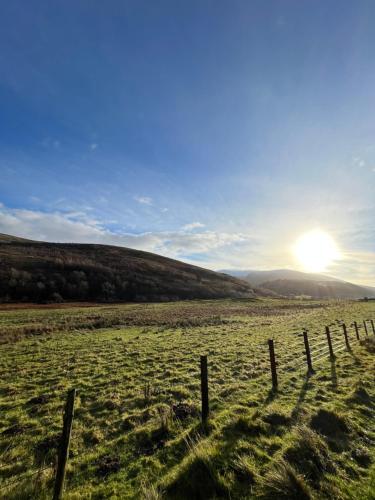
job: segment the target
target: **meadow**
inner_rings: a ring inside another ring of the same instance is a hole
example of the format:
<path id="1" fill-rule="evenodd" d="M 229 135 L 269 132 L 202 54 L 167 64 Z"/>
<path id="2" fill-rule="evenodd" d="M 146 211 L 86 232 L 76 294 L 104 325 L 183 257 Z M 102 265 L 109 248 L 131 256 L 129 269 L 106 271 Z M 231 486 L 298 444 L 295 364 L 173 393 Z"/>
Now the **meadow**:
<path id="1" fill-rule="evenodd" d="M 375 499 L 375 336 L 370 326 L 366 337 L 362 320 L 375 317 L 375 302 L 262 299 L 187 301 L 158 304 L 27 306 L 1 306 L 0 314 L 0 499 L 51 498 L 63 411 L 68 390 L 76 387 L 77 395 L 64 498 L 71 499 L 132 498 L 155 499 L 262 498 L 293 499 L 352 498 Z M 200 354 L 206 354 L 208 359 L 210 416 L 206 426 L 200 420 Z M 274 339 L 279 380 L 278 391 L 272 391 L 267 340 Z M 314 373 L 306 374 L 302 328 L 309 331 Z M 330 325 L 336 359 L 330 361 L 324 346 L 326 325 Z M 348 326 L 350 350 L 343 344 L 342 321 Z M 353 320 L 361 325 L 358 342 L 352 324 Z"/>

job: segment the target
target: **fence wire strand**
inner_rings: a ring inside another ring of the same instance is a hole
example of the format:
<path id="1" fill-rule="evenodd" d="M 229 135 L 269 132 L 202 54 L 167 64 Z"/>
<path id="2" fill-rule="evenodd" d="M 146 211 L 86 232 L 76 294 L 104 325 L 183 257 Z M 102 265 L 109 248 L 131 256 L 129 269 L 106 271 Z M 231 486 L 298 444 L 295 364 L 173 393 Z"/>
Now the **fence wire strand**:
<path id="1" fill-rule="evenodd" d="M 305 368 L 307 371 L 307 356 L 303 340 L 303 331 L 289 332 L 293 340 L 289 347 L 298 351 L 297 355 L 293 354 L 283 358 L 282 354 L 277 357 L 277 344 L 279 340 L 275 338 L 276 350 L 276 365 L 281 372 L 293 370 L 299 371 Z M 312 362 L 317 363 L 330 356 L 330 352 L 326 338 L 322 337 L 322 332 L 312 331 L 304 329 L 308 333 Z M 329 326 L 329 331 L 331 335 L 332 346 L 334 355 L 350 348 L 345 338 L 344 322 L 338 320 Z M 55 465 L 48 465 L 33 471 L 26 471 L 9 480 L 0 481 L 0 492 L 37 475 L 47 470 L 54 470 Z M 357 340 L 353 337 L 356 331 L 363 333 L 365 331 L 364 324 L 357 322 L 357 330 L 355 327 L 355 321 L 346 328 L 348 339 Z M 250 355 L 255 352 L 267 357 L 268 353 L 268 347 L 266 342 L 258 342 L 251 346 L 251 351 Z M 251 378 L 255 378 L 268 373 L 269 368 L 264 366 L 253 369 Z M 80 453 L 73 457 L 72 461 L 81 460 L 86 457 L 91 456 L 96 450 L 91 450 Z M 94 411 L 103 410 L 103 404 L 98 404 L 84 408 L 88 411 Z M 33 406 L 30 399 L 11 407 L 12 409 L 16 407 Z M 369 333 L 366 337 L 370 336 L 371 330 L 375 333 L 372 321 L 371 319 L 366 319 Z M 233 356 L 229 356 L 228 362 L 239 361 L 239 353 L 233 352 Z M 21 464 L 21 462 L 16 462 L 16 464 L 0 464 L 0 470 L 13 465 Z M 97 388 L 102 390 L 102 384 L 94 384 L 90 386 L 90 390 Z M 242 353 L 240 360 L 242 364 L 246 363 L 246 354 Z M 172 386 L 159 393 L 167 396 Z M 208 352 L 209 356 L 214 358 L 220 353 L 212 352 Z M 60 400 L 63 410 L 63 400 L 56 396 L 55 401 Z M 258 358 L 254 361 L 263 363 L 264 359 Z M 143 392 L 141 387 L 138 392 Z M 349 328 L 353 329 L 349 332 Z"/>

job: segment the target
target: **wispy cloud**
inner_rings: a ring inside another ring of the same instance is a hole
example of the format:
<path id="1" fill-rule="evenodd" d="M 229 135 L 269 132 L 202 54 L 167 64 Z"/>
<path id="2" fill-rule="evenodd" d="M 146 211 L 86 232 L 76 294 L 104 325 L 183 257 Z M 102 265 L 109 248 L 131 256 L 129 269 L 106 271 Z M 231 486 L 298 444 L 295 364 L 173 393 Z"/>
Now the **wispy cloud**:
<path id="1" fill-rule="evenodd" d="M 97 143 L 91 143 L 90 145 L 90 149 L 93 151 L 97 149 L 98 145 Z"/>
<path id="2" fill-rule="evenodd" d="M 365 166 L 366 163 L 365 160 L 360 157 L 355 157 L 353 160 L 355 166 L 357 166 L 361 168 Z"/>
<path id="3" fill-rule="evenodd" d="M 0 204 L 0 232 L 33 239 L 60 242 L 103 243 L 149 251 L 213 269 L 233 268 L 248 269 L 296 268 L 297 264 L 291 249 L 296 238 L 316 225 L 317 221 L 327 219 L 327 223 L 320 228 L 334 237 L 344 258 L 331 266 L 326 272 L 344 280 L 375 286 L 375 253 L 373 249 L 374 233 L 372 224 L 374 212 L 365 199 L 354 196 L 350 206 L 332 197 L 328 201 L 321 195 L 318 202 L 304 193 L 305 209 L 299 213 L 294 206 L 277 207 L 277 217 L 272 209 L 266 214 L 254 214 L 254 222 L 240 227 L 226 224 L 221 227 L 206 226 L 197 219 L 174 230 L 169 230 L 167 219 L 158 230 L 140 231 L 141 224 L 129 225 L 128 221 L 118 218 L 119 212 L 89 210 L 86 204 L 74 206 L 66 200 L 45 210 L 32 210 L 17 208 L 8 208 Z M 287 200 L 294 200 L 293 193 L 286 192 Z M 131 218 L 134 222 L 135 211 Z"/>
<path id="4" fill-rule="evenodd" d="M 153 201 L 151 197 L 145 196 L 136 196 L 135 195 L 134 200 L 141 204 L 148 205 L 152 205 Z"/>
<path id="5" fill-rule="evenodd" d="M 202 228 L 205 227 L 205 224 L 198 222 L 193 222 L 188 224 L 187 224 L 182 227 L 182 229 L 186 231 L 190 231 L 198 228 Z"/>
<path id="6" fill-rule="evenodd" d="M 211 262 L 213 268 L 222 263 L 215 256 L 216 251 L 225 249 L 237 244 L 250 243 L 248 236 L 238 233 L 229 233 L 204 230 L 206 231 L 192 233 L 185 230 L 175 231 L 146 232 L 135 234 L 114 232 L 108 229 L 103 222 L 89 217 L 86 213 L 79 211 L 66 212 L 56 211 L 51 213 L 31 210 L 7 208 L 0 206 L 0 232 L 32 239 L 56 242 L 70 242 L 103 243 L 150 251 L 174 258 L 196 261 L 194 255 L 199 255 L 203 262 Z"/>

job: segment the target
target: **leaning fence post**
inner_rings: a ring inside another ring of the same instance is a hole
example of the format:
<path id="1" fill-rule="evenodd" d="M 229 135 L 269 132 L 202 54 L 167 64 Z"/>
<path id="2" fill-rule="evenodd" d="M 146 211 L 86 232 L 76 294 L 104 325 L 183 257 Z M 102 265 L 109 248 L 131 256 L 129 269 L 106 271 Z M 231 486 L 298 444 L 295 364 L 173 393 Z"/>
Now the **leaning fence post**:
<path id="1" fill-rule="evenodd" d="M 276 390 L 278 386 L 277 370 L 276 363 L 274 347 L 274 343 L 273 339 L 269 339 L 268 342 L 270 358 L 271 373 L 272 381 L 272 386 L 274 390 Z"/>
<path id="2" fill-rule="evenodd" d="M 59 448 L 57 468 L 54 489 L 53 500 L 58 500 L 62 499 L 66 468 L 68 457 L 71 434 L 74 412 L 74 405 L 76 393 L 76 389 L 69 390 L 63 418 L 63 428 Z"/>
<path id="3" fill-rule="evenodd" d="M 374 321 L 372 319 L 370 320 L 372 327 L 372 329 L 375 336 L 375 330 Z"/>
<path id="4" fill-rule="evenodd" d="M 200 355 L 201 381 L 201 391 L 202 413 L 202 421 L 204 424 L 207 420 L 209 413 L 208 385 L 208 380 L 207 359 L 207 355 Z"/>
<path id="5" fill-rule="evenodd" d="M 368 336 L 368 330 L 366 320 L 363 320 L 364 329 L 365 329 L 366 336 Z"/>
<path id="6" fill-rule="evenodd" d="M 342 324 L 344 336 L 345 338 L 345 342 L 347 349 L 350 349 L 350 346 L 348 338 L 347 329 L 346 325 L 344 324 Z"/>
<path id="7" fill-rule="evenodd" d="M 332 344 L 330 330 L 328 326 L 326 326 L 325 329 L 330 354 L 330 358 L 332 359 L 334 358 L 334 354 Z"/>
<path id="8" fill-rule="evenodd" d="M 306 330 L 304 330 L 303 333 L 304 342 L 305 348 L 306 360 L 307 362 L 308 372 L 311 373 L 314 371 L 312 365 L 310 349 L 309 345 L 308 334 Z"/>
<path id="9" fill-rule="evenodd" d="M 356 334 L 357 340 L 360 340 L 359 333 L 358 325 L 356 321 L 353 322 L 354 325 Z"/>

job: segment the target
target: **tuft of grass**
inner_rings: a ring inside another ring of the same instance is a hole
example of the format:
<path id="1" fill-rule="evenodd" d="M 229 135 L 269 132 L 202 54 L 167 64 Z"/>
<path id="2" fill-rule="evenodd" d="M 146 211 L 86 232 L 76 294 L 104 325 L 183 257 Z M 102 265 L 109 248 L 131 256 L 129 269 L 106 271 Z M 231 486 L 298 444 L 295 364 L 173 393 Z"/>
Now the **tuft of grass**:
<path id="1" fill-rule="evenodd" d="M 332 449 L 336 451 L 341 451 L 349 447 L 349 442 L 348 435 L 351 433 L 345 417 L 336 411 L 327 410 L 322 408 L 317 413 L 313 415 L 310 421 L 310 427 L 317 432 L 324 436 L 327 442 Z"/>
<path id="2" fill-rule="evenodd" d="M 329 455 L 329 449 L 323 439 L 315 432 L 306 426 L 302 425 L 296 428 L 294 432 L 294 443 L 285 450 L 283 456 L 286 461 L 291 464 L 294 468 L 308 479 L 317 483 L 325 472 L 333 472 L 334 468 Z"/>
<path id="3" fill-rule="evenodd" d="M 353 391 L 352 395 L 348 398 L 348 402 L 356 404 L 362 404 L 371 407 L 373 406 L 371 397 L 367 390 L 366 389 L 362 384 L 358 384 L 358 385 Z"/>
<path id="4" fill-rule="evenodd" d="M 106 455 L 99 458 L 96 463 L 96 474 L 97 476 L 105 479 L 111 474 L 117 473 L 121 469 L 121 464 L 120 457 L 113 455 Z"/>
<path id="5" fill-rule="evenodd" d="M 257 437 L 267 433 L 267 429 L 263 422 L 259 421 L 254 421 L 249 417 L 244 415 L 240 415 L 228 423 L 223 429 L 223 434 L 229 436 L 232 434 L 246 435 L 250 437 Z"/>
<path id="6" fill-rule="evenodd" d="M 264 414 L 262 418 L 264 422 L 265 422 L 273 427 L 277 427 L 286 426 L 290 424 L 291 419 L 288 413 L 287 408 L 283 407 L 279 404 L 272 404 L 267 410 Z"/>
<path id="7" fill-rule="evenodd" d="M 283 460 L 279 460 L 267 474 L 264 479 L 263 492 L 263 498 L 282 500 L 310 500 L 312 497 L 311 491 L 305 481 L 302 475 L 299 475 L 292 466 Z"/>
<path id="8" fill-rule="evenodd" d="M 240 483 L 244 483 L 251 487 L 257 482 L 258 478 L 257 464 L 253 457 L 248 455 L 243 455 L 239 454 L 233 461 L 232 467 L 235 473 L 237 479 Z"/>
<path id="9" fill-rule="evenodd" d="M 93 446 L 97 445 L 102 442 L 104 438 L 104 434 L 103 433 L 100 429 L 94 428 L 84 432 L 83 436 L 83 440 L 86 446 Z"/>
<path id="10" fill-rule="evenodd" d="M 143 500 L 162 500 L 162 495 L 159 489 L 153 484 L 144 481 L 141 483 L 140 492 L 140 499 Z"/>
<path id="11" fill-rule="evenodd" d="M 370 453 L 368 449 L 366 447 L 362 446 L 358 446 L 352 450 L 351 456 L 360 466 L 366 468 L 370 466 L 372 462 L 372 458 Z"/>
<path id="12" fill-rule="evenodd" d="M 215 459 L 218 452 L 214 447 L 207 439 L 201 441 L 197 440 L 187 440 L 187 445 L 189 450 L 189 454 L 179 469 L 176 477 L 167 485 L 166 490 L 167 498 L 179 500 L 189 499 L 193 498 L 197 500 L 205 500 L 209 498 L 223 497 L 228 497 L 228 492 L 227 487 L 215 464 Z"/>

